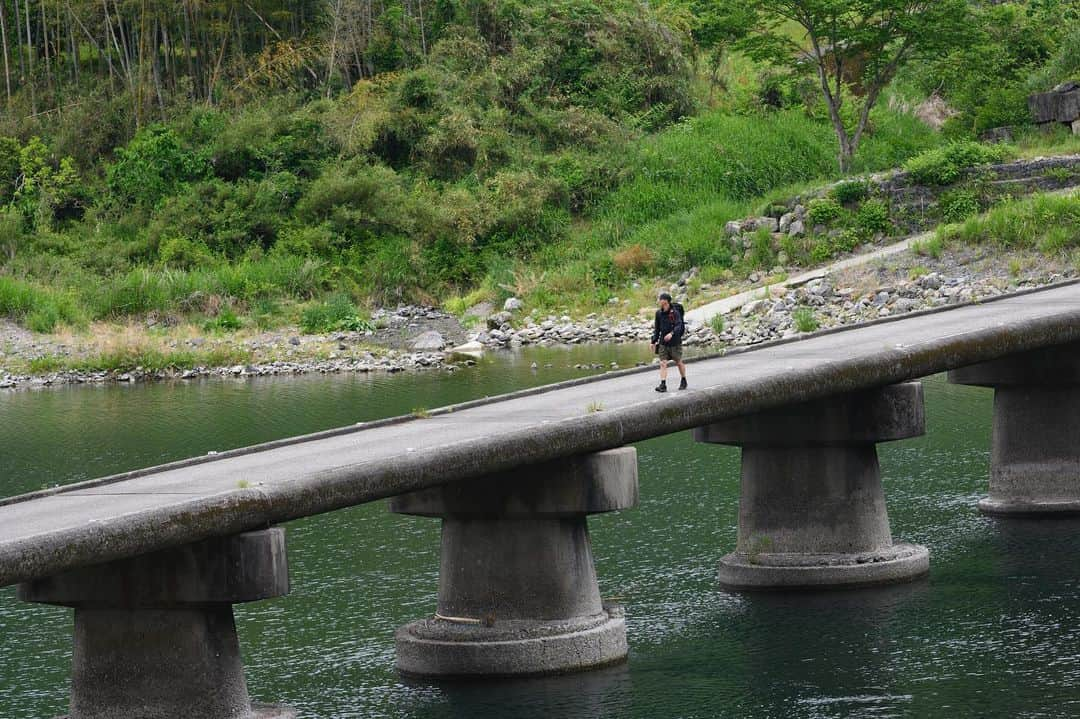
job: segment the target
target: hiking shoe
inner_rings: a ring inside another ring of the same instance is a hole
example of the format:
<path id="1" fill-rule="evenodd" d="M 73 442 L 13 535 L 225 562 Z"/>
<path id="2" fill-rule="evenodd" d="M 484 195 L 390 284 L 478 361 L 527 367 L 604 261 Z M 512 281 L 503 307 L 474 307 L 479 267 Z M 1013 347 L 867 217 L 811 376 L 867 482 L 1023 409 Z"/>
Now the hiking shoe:
<path id="1" fill-rule="evenodd" d="M 688 386 L 686 378 L 682 378 L 678 389 L 681 390 L 686 390 Z"/>
<path id="2" fill-rule="evenodd" d="M 667 392 L 667 389 L 666 382 L 661 382 L 655 389 L 656 392 Z"/>

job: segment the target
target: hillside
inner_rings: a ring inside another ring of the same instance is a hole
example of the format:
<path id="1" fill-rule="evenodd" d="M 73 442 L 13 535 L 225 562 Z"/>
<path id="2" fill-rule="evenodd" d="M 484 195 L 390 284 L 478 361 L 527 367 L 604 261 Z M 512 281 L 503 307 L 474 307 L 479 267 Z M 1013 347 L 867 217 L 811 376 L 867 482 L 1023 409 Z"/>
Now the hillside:
<path id="1" fill-rule="evenodd" d="M 520 296 L 531 310 L 581 315 L 613 305 L 632 312 L 692 266 L 706 282 L 734 282 L 775 267 L 778 252 L 737 254 L 719 229 L 811 184 L 837 178 L 835 139 L 811 79 L 740 53 L 732 18 L 706 3 L 643 4 L 626 0 L 465 1 L 445 3 L 263 2 L 121 5 L 45 1 L 28 26 L 19 2 L 0 2 L 0 17 L 11 29 L 4 44 L 7 101 L 0 120 L 0 313 L 32 332 L 98 333 L 97 325 L 170 328 L 187 335 L 299 327 L 306 332 L 365 331 L 375 308 L 404 302 L 439 305 L 458 315 L 474 304 Z M 1023 97 L 1080 71 L 1080 34 L 1059 21 L 1076 3 L 971 4 L 973 35 L 964 44 L 899 74 L 875 109 L 852 171 L 884 170 L 1001 124 L 1013 127 L 1012 155 L 1076 151 L 1076 140 L 1027 128 Z M 948 118 L 939 129 L 916 117 L 932 90 L 944 97 Z M 786 256 L 793 267 L 814 261 L 814 243 Z"/>

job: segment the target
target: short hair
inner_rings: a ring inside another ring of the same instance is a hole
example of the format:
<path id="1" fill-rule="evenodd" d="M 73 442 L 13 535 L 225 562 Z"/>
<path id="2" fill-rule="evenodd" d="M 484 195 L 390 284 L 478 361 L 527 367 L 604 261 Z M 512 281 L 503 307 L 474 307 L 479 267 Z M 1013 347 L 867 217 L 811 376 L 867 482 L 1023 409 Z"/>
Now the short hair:
<path id="1" fill-rule="evenodd" d="M 672 298 L 670 294 L 666 292 L 664 292 L 659 295 L 658 299 L 661 300 L 665 300 L 671 302 Z"/>

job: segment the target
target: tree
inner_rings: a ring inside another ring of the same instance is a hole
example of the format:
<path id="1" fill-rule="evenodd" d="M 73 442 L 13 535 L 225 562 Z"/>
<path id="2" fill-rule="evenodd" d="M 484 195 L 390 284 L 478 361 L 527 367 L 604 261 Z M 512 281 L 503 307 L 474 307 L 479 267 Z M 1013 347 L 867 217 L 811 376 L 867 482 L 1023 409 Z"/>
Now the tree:
<path id="1" fill-rule="evenodd" d="M 870 113 L 881 93 L 902 66 L 914 59 L 938 55 L 967 41 L 969 8 L 966 0 L 762 0 L 753 4 L 754 20 L 751 31 L 741 44 L 756 59 L 774 62 L 797 70 L 808 65 L 817 74 L 828 113 L 839 143 L 839 163 L 842 171 L 847 171 L 868 125 Z M 850 97 L 855 112 L 846 114 L 845 103 Z M 721 5 L 727 2 L 742 3 L 738 0 L 722 0 Z"/>

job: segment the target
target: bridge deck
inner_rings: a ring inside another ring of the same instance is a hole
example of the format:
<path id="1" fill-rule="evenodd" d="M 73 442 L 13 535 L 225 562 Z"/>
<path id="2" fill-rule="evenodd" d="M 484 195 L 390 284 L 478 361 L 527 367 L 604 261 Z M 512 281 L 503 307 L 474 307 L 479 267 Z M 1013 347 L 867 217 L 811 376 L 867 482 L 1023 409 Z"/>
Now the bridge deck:
<path id="1" fill-rule="evenodd" d="M 229 534 L 378 499 L 422 487 L 585 452 L 606 449 L 770 407 L 920 377 L 1015 352 L 1080 340 L 1080 284 L 1067 284 L 1050 289 L 828 333 L 692 362 L 690 392 L 653 393 L 654 374 L 637 371 L 623 372 L 458 407 L 426 418 L 374 423 L 173 464 L 55 490 L 0 501 L 0 586 L 212 536 Z M 604 410 L 590 413 L 589 404 L 598 402 Z"/>

